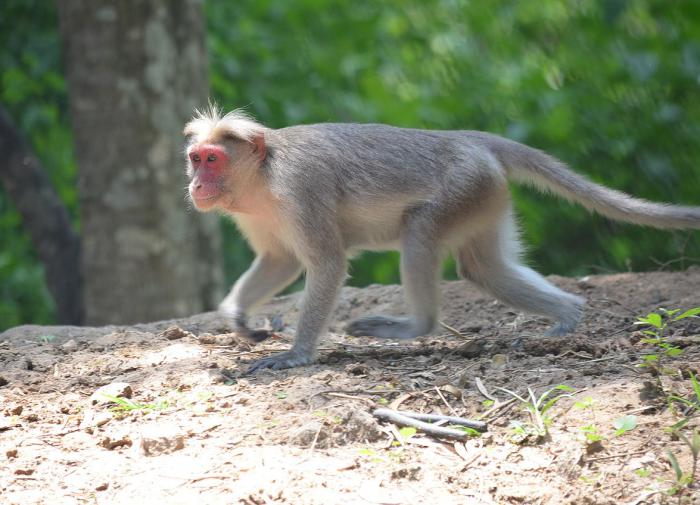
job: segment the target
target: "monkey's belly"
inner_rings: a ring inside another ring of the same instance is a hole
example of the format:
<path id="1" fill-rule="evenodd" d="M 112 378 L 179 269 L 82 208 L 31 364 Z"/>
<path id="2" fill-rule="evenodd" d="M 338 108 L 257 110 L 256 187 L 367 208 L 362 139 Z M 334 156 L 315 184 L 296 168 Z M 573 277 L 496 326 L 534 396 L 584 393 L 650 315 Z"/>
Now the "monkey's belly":
<path id="1" fill-rule="evenodd" d="M 375 251 L 390 250 L 394 250 L 400 248 L 399 239 L 399 226 L 364 226 L 356 227 L 351 225 L 344 229 L 344 242 L 349 250 L 371 250 Z"/>

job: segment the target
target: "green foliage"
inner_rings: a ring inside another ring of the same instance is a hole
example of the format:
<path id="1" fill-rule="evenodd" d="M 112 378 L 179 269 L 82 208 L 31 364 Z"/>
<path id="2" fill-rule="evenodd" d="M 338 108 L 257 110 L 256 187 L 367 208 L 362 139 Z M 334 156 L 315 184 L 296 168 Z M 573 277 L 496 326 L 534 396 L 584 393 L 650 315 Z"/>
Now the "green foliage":
<path id="1" fill-rule="evenodd" d="M 212 96 L 226 109 L 243 106 L 273 128 L 300 122 L 342 121 L 383 122 L 410 127 L 489 130 L 551 152 L 595 180 L 652 200 L 699 204 L 700 123 L 694 119 L 700 115 L 700 4 L 694 0 L 610 2 L 542 0 L 471 2 L 466 0 L 404 1 L 400 2 L 291 0 L 243 0 L 206 3 Z M 75 172 L 56 17 L 52 3 L 38 0 L 5 0 L 0 8 L 0 99 L 32 144 L 77 223 Z M 623 225 L 589 215 L 580 208 L 518 186 L 514 193 L 532 263 L 545 273 L 582 274 L 594 270 L 649 269 L 678 257 L 700 257 L 699 234 L 660 231 Z M 47 323 L 53 319 L 53 309 L 42 279 L 43 274 L 15 209 L 0 189 L 0 330 L 24 322 Z M 352 262 L 351 285 L 399 281 L 397 253 L 373 253 L 361 255 Z M 227 281 L 232 282 L 246 267 L 252 254 L 229 223 L 224 223 Z M 683 268 L 689 263 L 683 258 L 669 266 Z M 453 262 L 445 265 L 448 276 L 455 276 Z"/>
<path id="2" fill-rule="evenodd" d="M 68 122 L 66 88 L 60 65 L 60 49 L 57 20 L 52 2 L 37 0 L 5 0 L 0 8 L 0 101 L 36 152 L 59 194 L 73 216 L 77 216 L 77 198 L 71 133 Z M 0 186 L 0 330 L 27 322 L 45 324 L 54 321 L 54 306 L 44 282 L 43 269 L 36 257 L 27 233 L 23 228 L 20 216 Z"/>
<path id="3" fill-rule="evenodd" d="M 700 7 L 693 1 L 644 0 L 622 3 L 496 0 L 487 4 L 458 0 L 375 2 L 242 0 L 234 3 L 207 2 L 212 94 L 226 108 L 242 106 L 275 127 L 301 122 L 346 121 L 377 121 L 412 127 L 481 129 L 496 132 L 551 152 L 597 181 L 651 199 L 697 204 L 700 124 L 694 119 L 700 111 L 697 77 L 700 73 Z M 589 215 L 576 206 L 559 202 L 525 188 L 515 188 L 517 205 L 533 261 L 544 273 L 581 274 L 594 270 L 652 269 L 658 266 L 654 259 L 665 261 L 683 256 L 700 257 L 698 234 L 659 231 L 623 225 Z M 350 282 L 356 285 L 398 279 L 396 255 L 374 254 L 355 259 Z M 683 267 L 689 264 L 683 260 L 670 266 Z"/>

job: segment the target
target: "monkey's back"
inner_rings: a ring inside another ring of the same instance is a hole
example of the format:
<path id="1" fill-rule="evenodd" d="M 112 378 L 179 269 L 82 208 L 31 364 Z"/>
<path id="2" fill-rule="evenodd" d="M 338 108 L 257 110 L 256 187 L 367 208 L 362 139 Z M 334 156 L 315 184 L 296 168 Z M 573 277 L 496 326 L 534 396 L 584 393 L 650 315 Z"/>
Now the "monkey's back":
<path id="1" fill-rule="evenodd" d="M 378 124 L 329 123 L 295 126 L 271 131 L 267 133 L 270 186 L 283 199 L 288 195 L 295 195 L 294 208 L 307 208 L 308 213 L 335 214 L 341 222 L 341 228 L 347 231 L 349 245 L 383 248 L 397 239 L 401 225 L 407 213 L 422 209 L 456 207 L 469 197 L 465 188 L 487 188 L 506 185 L 500 165 L 484 146 L 488 134 L 471 131 L 440 131 L 401 128 Z"/>

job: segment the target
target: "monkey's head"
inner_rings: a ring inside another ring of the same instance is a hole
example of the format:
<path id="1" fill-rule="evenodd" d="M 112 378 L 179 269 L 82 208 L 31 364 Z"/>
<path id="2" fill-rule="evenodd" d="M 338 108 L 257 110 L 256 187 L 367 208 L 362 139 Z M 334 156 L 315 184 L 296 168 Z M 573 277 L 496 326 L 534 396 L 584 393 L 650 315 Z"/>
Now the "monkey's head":
<path id="1" fill-rule="evenodd" d="M 255 180 L 259 175 L 259 169 L 266 156 L 265 141 L 265 127 L 251 119 L 248 115 L 238 109 L 223 116 L 217 108 L 211 105 L 208 111 L 196 113 L 195 117 L 185 126 L 184 133 L 187 139 L 186 154 L 186 172 L 189 179 L 189 195 L 195 207 L 202 212 L 216 209 L 234 211 L 238 210 L 247 190 L 255 186 Z"/>

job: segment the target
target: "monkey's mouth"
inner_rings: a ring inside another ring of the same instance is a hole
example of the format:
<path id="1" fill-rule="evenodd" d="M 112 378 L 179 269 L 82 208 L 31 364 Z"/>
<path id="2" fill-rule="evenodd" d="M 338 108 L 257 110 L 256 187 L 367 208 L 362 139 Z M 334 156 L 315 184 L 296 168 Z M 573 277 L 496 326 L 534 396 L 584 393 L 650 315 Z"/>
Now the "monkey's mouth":
<path id="1" fill-rule="evenodd" d="M 201 184 L 191 187 L 190 191 L 190 195 L 193 201 L 198 202 L 200 201 L 205 202 L 211 201 L 218 198 L 220 194 L 219 188 L 214 185 L 206 184 Z"/>
<path id="2" fill-rule="evenodd" d="M 197 195 L 191 193 L 190 196 L 192 202 L 197 210 L 201 211 L 205 211 L 213 209 L 217 204 L 219 194 Z"/>
<path id="3" fill-rule="evenodd" d="M 217 195 L 213 194 L 212 195 L 206 196 L 199 196 L 191 195 L 191 196 L 194 201 L 209 201 L 213 200 L 217 198 Z"/>

